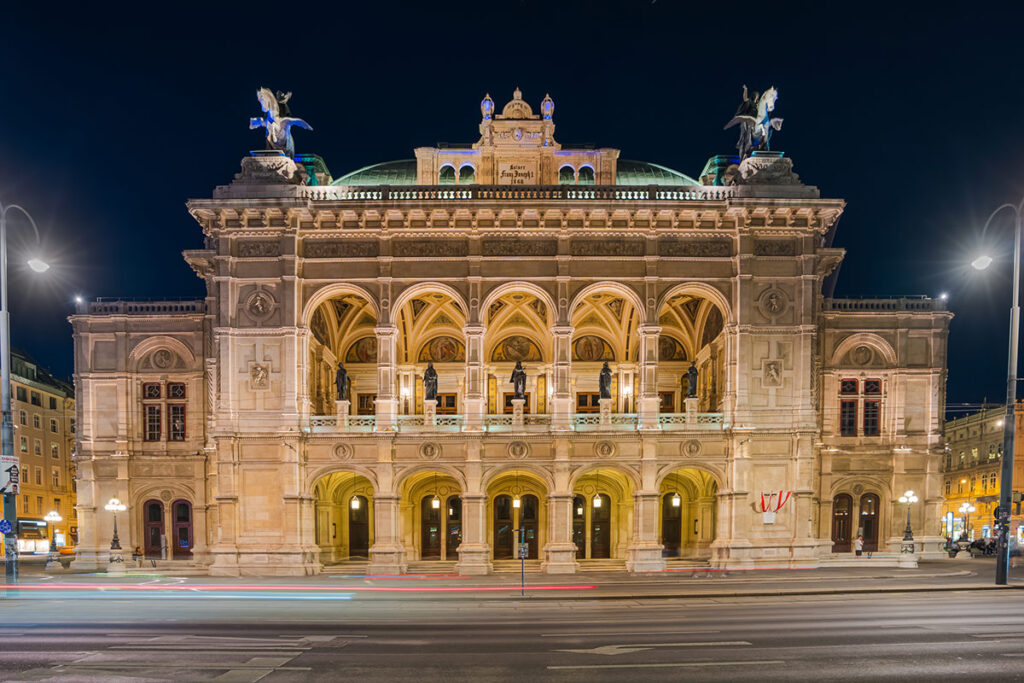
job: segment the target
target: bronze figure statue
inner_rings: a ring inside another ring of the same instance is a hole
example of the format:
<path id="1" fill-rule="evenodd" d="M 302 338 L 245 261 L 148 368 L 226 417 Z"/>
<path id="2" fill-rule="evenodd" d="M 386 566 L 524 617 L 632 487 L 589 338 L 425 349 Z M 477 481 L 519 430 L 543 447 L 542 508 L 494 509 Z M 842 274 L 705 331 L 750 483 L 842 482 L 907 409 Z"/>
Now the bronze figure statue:
<path id="1" fill-rule="evenodd" d="M 601 399 L 608 399 L 612 398 L 611 394 L 612 374 L 607 361 L 604 363 L 599 375 L 599 390 Z"/>
<path id="2" fill-rule="evenodd" d="M 431 362 L 429 362 L 423 376 L 424 401 L 437 401 L 438 375 Z"/>
<path id="3" fill-rule="evenodd" d="M 526 374 L 520 360 L 516 362 L 510 380 L 513 386 L 513 399 L 525 399 Z"/>
<path id="4" fill-rule="evenodd" d="M 691 364 L 687 372 L 686 379 L 687 377 L 687 391 L 686 398 L 697 398 L 697 393 L 698 371 L 694 362 L 691 361 Z"/>
<path id="5" fill-rule="evenodd" d="M 337 400 L 340 401 L 347 400 L 349 391 L 349 381 L 348 374 L 342 363 L 340 361 L 337 367 L 335 383 L 338 397 Z"/>

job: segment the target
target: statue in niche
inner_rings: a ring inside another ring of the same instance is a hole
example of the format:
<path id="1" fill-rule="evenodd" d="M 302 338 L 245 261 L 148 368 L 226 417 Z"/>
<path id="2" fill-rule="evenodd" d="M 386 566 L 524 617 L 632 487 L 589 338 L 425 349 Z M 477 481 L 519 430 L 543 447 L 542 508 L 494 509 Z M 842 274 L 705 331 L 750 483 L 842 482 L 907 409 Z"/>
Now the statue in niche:
<path id="1" fill-rule="evenodd" d="M 697 393 L 698 371 L 694 362 L 691 361 L 691 364 L 686 374 L 687 383 L 686 398 L 697 398 Z"/>
<path id="2" fill-rule="evenodd" d="M 313 130 L 311 126 L 301 118 L 291 117 L 287 103 L 292 93 L 282 94 L 283 99 L 279 99 L 269 88 L 260 88 L 257 92 L 257 97 L 265 117 L 250 117 L 250 129 L 262 127 L 266 129 L 267 149 L 284 152 L 289 158 L 293 158 L 295 153 L 291 130 L 292 125 L 309 130 Z"/>
<path id="3" fill-rule="evenodd" d="M 755 91 L 748 96 L 747 86 L 743 85 L 742 100 L 735 115 L 726 125 L 724 130 L 739 124 L 740 128 L 739 138 L 736 147 L 741 160 L 747 158 L 753 150 L 769 150 L 772 130 L 781 130 L 783 119 L 771 117 L 778 95 L 777 90 L 772 86 L 762 94 Z"/>
<path id="4" fill-rule="evenodd" d="M 338 401 L 347 400 L 349 392 L 349 380 L 347 371 L 340 361 L 337 368 L 335 381 Z"/>
<path id="5" fill-rule="evenodd" d="M 432 362 L 429 362 L 423 376 L 424 400 L 429 401 L 437 401 L 438 376 L 436 371 L 433 366 Z"/>
<path id="6" fill-rule="evenodd" d="M 605 361 L 599 375 L 599 390 L 601 399 L 608 399 L 612 398 L 611 394 L 612 374 L 608 362 Z"/>
<path id="7" fill-rule="evenodd" d="M 525 371 L 522 365 L 521 361 L 516 361 L 510 380 L 513 386 L 513 399 L 525 399 L 526 375 Z"/>

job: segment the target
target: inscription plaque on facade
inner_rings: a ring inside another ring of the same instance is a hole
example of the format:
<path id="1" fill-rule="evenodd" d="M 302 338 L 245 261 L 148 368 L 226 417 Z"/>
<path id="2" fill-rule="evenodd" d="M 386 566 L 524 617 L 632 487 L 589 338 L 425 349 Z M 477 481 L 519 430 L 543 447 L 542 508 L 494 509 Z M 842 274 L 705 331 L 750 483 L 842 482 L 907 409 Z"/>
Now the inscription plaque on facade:
<path id="1" fill-rule="evenodd" d="M 536 163 L 520 162 L 511 162 L 503 161 L 498 163 L 498 184 L 513 185 L 532 185 L 537 184 L 537 168 Z"/>

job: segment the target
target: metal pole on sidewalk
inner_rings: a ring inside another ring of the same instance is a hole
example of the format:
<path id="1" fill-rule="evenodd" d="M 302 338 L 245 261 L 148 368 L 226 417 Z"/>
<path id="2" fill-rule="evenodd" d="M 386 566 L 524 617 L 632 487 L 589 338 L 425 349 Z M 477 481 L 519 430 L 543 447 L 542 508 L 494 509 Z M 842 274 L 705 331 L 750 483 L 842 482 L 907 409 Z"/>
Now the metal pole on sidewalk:
<path id="1" fill-rule="evenodd" d="M 525 529 L 521 528 L 512 530 L 516 535 L 517 540 L 516 549 L 521 561 L 521 596 L 525 598 L 525 564 L 526 554 L 523 550 Z"/>

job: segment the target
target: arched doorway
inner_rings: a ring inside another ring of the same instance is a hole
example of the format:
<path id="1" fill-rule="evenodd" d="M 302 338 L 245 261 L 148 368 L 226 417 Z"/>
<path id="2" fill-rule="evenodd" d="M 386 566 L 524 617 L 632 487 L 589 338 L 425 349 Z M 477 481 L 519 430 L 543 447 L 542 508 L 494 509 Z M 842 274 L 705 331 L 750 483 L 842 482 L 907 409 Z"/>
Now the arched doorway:
<path id="1" fill-rule="evenodd" d="M 182 559 L 191 557 L 193 544 L 193 528 L 192 507 L 191 503 L 185 500 L 175 500 L 172 505 L 172 514 L 173 534 L 172 553 L 174 559 Z"/>
<path id="2" fill-rule="evenodd" d="M 879 497 L 872 493 L 866 493 L 861 496 L 860 504 L 859 527 L 858 532 L 863 538 L 864 552 L 877 552 L 878 548 L 879 522 Z"/>
<path id="3" fill-rule="evenodd" d="M 661 542 L 663 546 L 663 556 L 703 560 L 711 557 L 711 547 L 716 535 L 718 482 L 709 472 L 695 468 L 684 468 L 669 472 L 662 480 L 660 488 L 660 510 Z"/>
<path id="4" fill-rule="evenodd" d="M 462 503 L 460 486 L 450 474 L 436 471 L 414 473 L 404 480 L 400 487 L 401 494 L 402 538 L 409 558 L 427 561 L 455 561 L 459 559 L 458 550 L 462 540 Z"/>
<path id="5" fill-rule="evenodd" d="M 832 552 L 837 553 L 851 552 L 851 521 L 852 499 L 848 494 L 839 494 L 833 499 L 832 520 Z"/>
<path id="6" fill-rule="evenodd" d="M 369 558 L 369 549 L 373 543 L 373 486 L 365 476 L 350 471 L 339 471 L 324 475 L 315 482 L 313 489 L 315 504 L 315 537 L 320 550 L 320 560 L 324 565 L 349 560 L 360 560 Z"/>
<path id="7" fill-rule="evenodd" d="M 148 500 L 143 504 L 144 550 L 147 559 L 161 559 L 164 531 L 164 504 L 158 500 Z"/>
<path id="8" fill-rule="evenodd" d="M 621 472 L 608 468 L 598 468 L 581 475 L 574 484 L 573 525 L 573 540 L 577 548 L 576 560 L 625 559 L 632 527 L 633 507 L 633 487 L 630 479 Z"/>
<path id="9" fill-rule="evenodd" d="M 541 517 L 546 515 L 546 488 L 544 482 L 534 474 L 524 470 L 512 470 L 501 474 L 489 483 L 487 490 L 490 499 L 491 545 L 494 560 L 517 560 L 516 545 L 521 542 L 526 544 L 528 549 L 527 559 L 539 559 L 539 551 L 542 546 L 543 525 Z"/>

